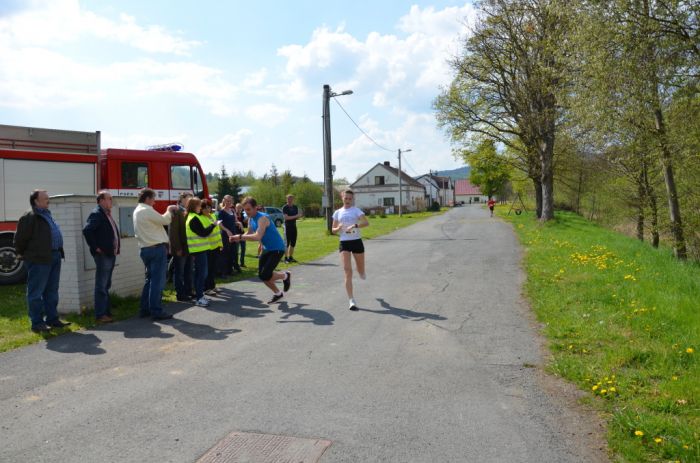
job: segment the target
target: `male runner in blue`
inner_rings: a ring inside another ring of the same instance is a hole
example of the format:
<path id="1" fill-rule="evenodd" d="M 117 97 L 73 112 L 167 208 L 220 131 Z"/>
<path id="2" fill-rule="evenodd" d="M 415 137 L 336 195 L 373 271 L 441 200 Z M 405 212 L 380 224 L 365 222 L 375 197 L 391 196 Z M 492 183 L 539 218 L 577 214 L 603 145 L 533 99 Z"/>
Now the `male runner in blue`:
<path id="1" fill-rule="evenodd" d="M 289 271 L 276 273 L 275 268 L 285 254 L 285 244 L 276 227 L 272 225 L 268 215 L 257 210 L 257 201 L 252 197 L 248 196 L 241 202 L 248 218 L 249 226 L 247 233 L 230 236 L 230 242 L 251 241 L 261 241 L 263 250 L 258 262 L 258 277 L 274 293 L 268 303 L 278 302 L 291 287 L 291 275 Z M 284 292 L 280 291 L 276 284 L 277 280 L 282 280 Z"/>

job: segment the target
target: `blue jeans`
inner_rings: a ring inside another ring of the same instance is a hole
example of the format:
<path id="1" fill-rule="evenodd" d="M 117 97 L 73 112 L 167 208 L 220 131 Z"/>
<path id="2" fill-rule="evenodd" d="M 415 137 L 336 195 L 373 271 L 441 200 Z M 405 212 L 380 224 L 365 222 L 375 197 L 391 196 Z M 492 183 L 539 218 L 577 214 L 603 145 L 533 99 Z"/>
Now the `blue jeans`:
<path id="1" fill-rule="evenodd" d="M 51 264 L 40 264 L 27 261 L 25 262 L 27 269 L 27 277 L 26 294 L 29 317 L 31 321 L 32 329 L 43 323 L 53 323 L 59 320 L 57 309 L 59 297 L 58 293 L 61 267 L 61 255 L 60 251 L 51 251 Z"/>
<path id="2" fill-rule="evenodd" d="M 189 297 L 192 292 L 192 259 L 190 255 L 180 256 L 173 256 L 174 261 L 173 270 L 173 280 L 176 291 L 177 298 L 182 298 Z"/>
<path id="3" fill-rule="evenodd" d="M 116 260 L 116 256 L 109 256 L 101 254 L 97 254 L 93 255 L 96 266 L 94 297 L 95 317 L 99 318 L 105 315 L 111 315 L 109 293 L 112 282 L 112 275 Z"/>
<path id="4" fill-rule="evenodd" d="M 192 254 L 194 267 L 194 275 L 195 295 L 198 300 L 203 297 L 206 278 L 208 271 L 208 266 L 207 251 Z"/>
<path id="5" fill-rule="evenodd" d="M 140 304 L 140 315 L 146 315 L 157 316 L 164 313 L 161 302 L 162 292 L 165 286 L 167 266 L 167 249 L 165 245 L 159 245 L 140 249 L 140 256 L 146 268 L 146 277 L 144 286 L 142 292 Z"/>

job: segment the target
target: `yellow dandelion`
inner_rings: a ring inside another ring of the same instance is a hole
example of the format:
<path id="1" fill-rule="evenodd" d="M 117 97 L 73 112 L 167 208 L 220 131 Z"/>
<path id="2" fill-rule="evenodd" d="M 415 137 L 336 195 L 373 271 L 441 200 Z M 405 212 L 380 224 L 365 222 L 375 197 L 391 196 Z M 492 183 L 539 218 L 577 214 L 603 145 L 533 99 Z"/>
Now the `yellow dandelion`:
<path id="1" fill-rule="evenodd" d="M 694 352 L 694 349 L 690 347 L 686 348 L 686 353 L 691 354 L 695 353 Z"/>
<path id="2" fill-rule="evenodd" d="M 637 430 L 636 430 L 634 434 L 639 437 L 644 436 L 644 435 L 643 431 Z"/>
<path id="3" fill-rule="evenodd" d="M 678 379 L 678 376 L 672 376 L 672 380 L 675 381 L 679 380 Z"/>
<path id="4" fill-rule="evenodd" d="M 655 437 L 657 438 L 654 438 L 654 442 L 658 444 L 662 443 L 663 441 L 663 439 L 659 437 Z"/>
<path id="5" fill-rule="evenodd" d="M 689 449 L 689 446 L 686 444 L 685 445 L 684 443 L 683 448 L 687 450 Z"/>
<path id="6" fill-rule="evenodd" d="M 608 391 L 605 389 L 603 389 L 599 392 L 602 394 L 606 394 Z"/>
<path id="7" fill-rule="evenodd" d="M 596 391 L 599 387 L 598 385 L 595 385 L 591 387 L 592 391 Z"/>
<path id="8" fill-rule="evenodd" d="M 610 387 L 609 391 L 612 392 L 616 392 L 616 388 L 614 387 Z"/>

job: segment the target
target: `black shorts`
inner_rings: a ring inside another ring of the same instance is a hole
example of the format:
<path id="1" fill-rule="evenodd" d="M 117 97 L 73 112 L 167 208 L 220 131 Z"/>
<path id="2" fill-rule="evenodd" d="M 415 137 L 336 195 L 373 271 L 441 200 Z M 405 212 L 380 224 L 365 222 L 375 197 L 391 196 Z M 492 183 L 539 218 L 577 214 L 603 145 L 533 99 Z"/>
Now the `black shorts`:
<path id="1" fill-rule="evenodd" d="M 350 252 L 354 254 L 361 254 L 365 252 L 363 243 L 362 239 L 353 239 L 355 240 L 340 241 L 339 246 L 339 252 Z"/>
<path id="2" fill-rule="evenodd" d="M 295 247 L 297 239 L 297 231 L 296 222 L 291 225 L 285 225 L 285 233 L 286 245 L 289 246 Z"/>
<path id="3" fill-rule="evenodd" d="M 263 281 L 267 281 L 271 279 L 274 271 L 280 261 L 286 252 L 282 251 L 266 251 L 261 254 L 259 258 L 258 273 L 258 277 Z"/>
<path id="4" fill-rule="evenodd" d="M 492 212 L 494 210 L 494 206 L 489 206 L 489 208 Z"/>

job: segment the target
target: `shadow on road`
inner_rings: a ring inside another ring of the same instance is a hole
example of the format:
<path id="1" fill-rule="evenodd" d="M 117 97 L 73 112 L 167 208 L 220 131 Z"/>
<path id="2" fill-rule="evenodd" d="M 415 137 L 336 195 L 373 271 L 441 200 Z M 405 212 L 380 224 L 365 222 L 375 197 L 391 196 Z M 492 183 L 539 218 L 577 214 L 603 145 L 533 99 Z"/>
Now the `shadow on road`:
<path id="1" fill-rule="evenodd" d="M 223 314 L 227 313 L 242 318 L 261 318 L 268 314 L 273 312 L 268 305 L 261 301 L 251 293 L 233 290 L 228 288 L 222 288 L 220 292 L 207 308 L 210 311 Z"/>
<path id="2" fill-rule="evenodd" d="M 331 263 L 315 262 L 309 262 L 307 263 L 301 263 L 298 265 L 306 266 L 325 267 L 336 267 L 339 265 Z"/>
<path id="3" fill-rule="evenodd" d="M 221 329 L 215 328 L 209 325 L 195 323 L 179 319 L 173 319 L 163 323 L 174 328 L 190 338 L 202 340 L 225 340 L 232 334 L 240 332 L 242 331 L 239 329 Z"/>
<path id="4" fill-rule="evenodd" d="M 302 307 L 309 305 L 307 304 L 294 303 L 291 307 L 285 300 L 279 304 L 279 310 L 285 314 L 281 318 L 277 323 L 312 323 L 315 325 L 324 325 L 326 326 L 333 325 L 334 317 L 328 312 L 317 309 L 306 309 Z M 289 319 L 295 316 L 303 317 L 303 319 Z"/>
<path id="5" fill-rule="evenodd" d="M 412 310 L 395 307 L 388 303 L 382 298 L 378 298 L 376 299 L 384 310 L 374 310 L 363 308 L 359 308 L 359 311 L 364 311 L 384 315 L 393 315 L 400 318 L 414 321 L 431 320 L 446 320 L 446 317 L 440 315 L 424 312 L 417 312 Z"/>
<path id="6" fill-rule="evenodd" d="M 139 319 L 138 318 L 118 322 L 108 325 L 99 325 L 90 329 L 93 331 L 123 332 L 125 338 L 170 338 L 174 336 L 172 333 L 167 333 L 163 332 L 161 326 L 153 322 L 149 319 Z"/>
<path id="7" fill-rule="evenodd" d="M 88 355 L 100 355 L 107 352 L 100 347 L 101 339 L 93 334 L 86 334 L 76 332 L 48 339 L 46 348 L 56 352 L 69 354 L 74 353 L 82 353 Z"/>

